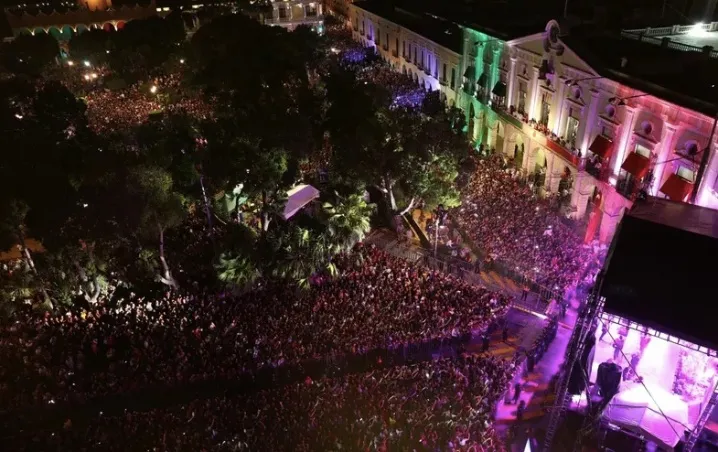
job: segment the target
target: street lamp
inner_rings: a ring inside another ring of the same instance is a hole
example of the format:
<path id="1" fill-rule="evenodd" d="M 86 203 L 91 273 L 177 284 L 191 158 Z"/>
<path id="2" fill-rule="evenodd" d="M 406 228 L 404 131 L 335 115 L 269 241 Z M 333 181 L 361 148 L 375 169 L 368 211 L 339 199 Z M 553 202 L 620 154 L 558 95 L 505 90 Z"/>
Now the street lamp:
<path id="1" fill-rule="evenodd" d="M 438 251 L 438 238 L 439 228 L 444 225 L 446 217 L 448 213 L 444 207 L 443 204 L 439 204 L 433 213 L 435 221 L 435 229 L 434 252 L 434 256 L 436 259 Z"/>
<path id="2" fill-rule="evenodd" d="M 625 106 L 626 104 L 625 100 L 641 97 L 648 96 L 651 94 L 639 94 L 641 95 L 637 95 L 625 97 L 615 97 L 609 98 L 609 103 L 614 104 L 617 106 Z"/>
<path id="3" fill-rule="evenodd" d="M 492 42 L 497 42 L 497 41 L 501 42 L 503 40 L 499 39 L 487 39 L 489 40 L 482 41 L 478 41 L 475 43 L 478 47 L 482 47 L 484 44 Z"/>
<path id="4" fill-rule="evenodd" d="M 590 77 L 578 79 L 567 79 L 564 83 L 568 86 L 577 86 L 580 82 L 599 79 L 605 78 L 601 76 L 593 76 L 595 77 Z"/>
<path id="5" fill-rule="evenodd" d="M 158 90 L 157 86 L 155 85 L 154 85 L 150 88 L 150 92 L 153 94 L 156 94 Z"/>

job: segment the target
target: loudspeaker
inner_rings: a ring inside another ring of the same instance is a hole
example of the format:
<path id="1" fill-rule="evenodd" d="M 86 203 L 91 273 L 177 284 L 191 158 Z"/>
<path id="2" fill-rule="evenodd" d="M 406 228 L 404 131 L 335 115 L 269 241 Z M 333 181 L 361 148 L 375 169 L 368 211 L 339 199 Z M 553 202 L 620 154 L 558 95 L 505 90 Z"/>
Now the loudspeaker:
<path id="1" fill-rule="evenodd" d="M 622 369 L 618 364 L 607 362 L 605 362 L 600 364 L 598 368 L 596 382 L 598 386 L 601 396 L 608 399 L 612 398 L 618 391 L 619 386 L 622 379 Z"/>

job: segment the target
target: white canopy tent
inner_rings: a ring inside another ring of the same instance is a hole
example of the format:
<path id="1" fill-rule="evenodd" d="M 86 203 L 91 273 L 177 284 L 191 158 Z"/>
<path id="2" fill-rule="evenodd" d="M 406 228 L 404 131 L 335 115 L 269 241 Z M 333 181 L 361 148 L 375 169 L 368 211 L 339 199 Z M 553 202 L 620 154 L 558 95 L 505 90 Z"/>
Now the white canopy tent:
<path id="1" fill-rule="evenodd" d="M 311 185 L 301 184 L 294 187 L 287 192 L 288 198 L 287 202 L 284 208 L 283 215 L 284 220 L 288 220 L 308 204 L 319 197 L 320 191 Z"/>

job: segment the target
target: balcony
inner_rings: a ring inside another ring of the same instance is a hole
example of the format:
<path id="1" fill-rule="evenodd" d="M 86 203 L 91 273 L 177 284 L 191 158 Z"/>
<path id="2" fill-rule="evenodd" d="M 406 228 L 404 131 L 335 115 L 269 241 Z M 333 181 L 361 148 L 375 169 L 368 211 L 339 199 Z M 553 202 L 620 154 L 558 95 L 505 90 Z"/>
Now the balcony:
<path id="1" fill-rule="evenodd" d="M 441 78 L 440 77 L 439 82 L 442 86 L 447 86 L 448 84 L 448 80 L 445 79 L 445 78 Z"/>
<path id="2" fill-rule="evenodd" d="M 428 67 L 423 69 L 424 73 L 428 76 L 429 76 L 433 75 L 431 73 L 430 67 L 429 69 Z"/>
<path id="3" fill-rule="evenodd" d="M 611 173 L 610 168 L 608 162 L 599 160 L 586 159 L 585 166 L 585 171 L 593 177 L 598 180 L 602 182 L 607 182 L 609 178 Z"/>
<path id="4" fill-rule="evenodd" d="M 633 201 L 641 190 L 642 184 L 633 177 L 629 175 L 625 175 L 618 180 L 616 186 L 616 191 L 624 197 L 629 200 Z"/>
<path id="5" fill-rule="evenodd" d="M 500 106 L 496 105 L 492 105 L 492 109 L 503 119 L 507 122 L 511 124 L 515 127 L 519 129 L 523 129 L 523 123 L 527 120 L 527 116 L 523 115 L 523 119 L 521 114 L 515 111 L 514 110 L 513 114 L 508 111 Z"/>
<path id="6" fill-rule="evenodd" d="M 571 163 L 575 166 L 578 166 L 580 162 L 580 154 L 574 149 L 570 148 L 558 137 L 557 137 L 552 134 L 546 134 L 546 143 L 548 148 L 552 151 Z"/>
<path id="7" fill-rule="evenodd" d="M 410 56 L 406 54 L 403 54 L 402 56 L 403 60 L 410 63 Z"/>
<path id="8" fill-rule="evenodd" d="M 385 44 L 382 46 L 384 51 L 389 51 L 389 45 L 387 44 Z"/>
<path id="9" fill-rule="evenodd" d="M 392 56 L 395 58 L 398 58 L 399 54 L 397 50 L 393 50 L 392 52 Z"/>

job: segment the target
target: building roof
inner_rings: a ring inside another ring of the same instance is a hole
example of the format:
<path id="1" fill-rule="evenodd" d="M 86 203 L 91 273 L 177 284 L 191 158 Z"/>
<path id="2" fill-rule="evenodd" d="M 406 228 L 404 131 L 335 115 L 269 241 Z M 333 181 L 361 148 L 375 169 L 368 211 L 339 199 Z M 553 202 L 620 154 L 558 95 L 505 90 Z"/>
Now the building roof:
<path id="1" fill-rule="evenodd" d="M 595 70 L 601 75 L 630 87 L 687 108 L 712 116 L 718 113 L 718 83 L 715 77 L 718 72 L 718 59 L 712 58 L 701 52 L 686 52 L 673 48 L 666 48 L 616 34 L 601 33 L 585 34 L 572 30 L 570 35 L 560 37 L 568 47 L 579 55 Z"/>
<path id="2" fill-rule="evenodd" d="M 605 298 L 605 311 L 714 350 L 718 350 L 718 331 L 713 320 L 715 308 L 710 300 L 715 300 L 716 292 L 715 280 L 718 270 L 718 211 L 697 206 L 660 199 L 652 198 L 647 201 L 637 203 L 623 218 L 614 237 L 604 270 L 600 291 L 600 295 Z"/>
<path id="3" fill-rule="evenodd" d="M 462 41 L 463 43 L 462 31 L 458 26 L 451 22 L 418 10 L 399 8 L 380 0 L 366 0 L 354 3 L 355 6 L 367 11 L 408 29 L 430 40 L 459 54 L 462 54 Z"/>
<path id="4" fill-rule="evenodd" d="M 414 11 L 425 11 L 436 16 L 445 18 L 456 23 L 486 34 L 498 39 L 509 40 L 534 34 L 543 31 L 550 20 L 562 17 L 564 4 L 564 0 L 546 0 L 539 2 L 532 0 L 513 0 L 489 1 L 454 0 L 450 1 L 438 0 L 397 0 L 402 4 L 402 8 Z"/>
<path id="5" fill-rule="evenodd" d="M 287 192 L 288 198 L 283 211 L 283 216 L 284 220 L 288 220 L 308 204 L 319 197 L 320 193 L 317 189 L 310 185 L 301 184 L 294 187 Z"/>

